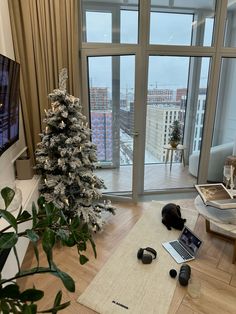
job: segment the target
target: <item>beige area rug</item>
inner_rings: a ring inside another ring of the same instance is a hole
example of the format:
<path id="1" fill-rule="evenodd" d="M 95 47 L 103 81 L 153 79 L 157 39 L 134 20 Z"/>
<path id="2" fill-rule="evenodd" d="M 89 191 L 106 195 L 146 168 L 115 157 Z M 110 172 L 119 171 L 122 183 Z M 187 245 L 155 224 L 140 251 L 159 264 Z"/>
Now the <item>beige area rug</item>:
<path id="1" fill-rule="evenodd" d="M 78 302 L 102 314 L 124 313 L 143 314 L 162 314 L 167 313 L 175 290 L 177 279 L 172 279 L 169 275 L 169 270 L 172 268 L 179 270 L 180 267 L 165 250 L 160 243 L 178 238 L 179 231 L 173 229 L 169 232 L 161 222 L 161 212 L 164 202 L 152 201 L 149 207 L 122 242 L 114 253 L 99 272 L 84 292 L 78 299 Z M 158 252 L 158 258 L 154 260 L 151 264 L 143 264 L 137 258 L 137 252 L 139 248 L 144 248 L 148 246 L 153 247 Z M 181 207 L 182 216 L 187 219 L 187 226 L 193 229 L 197 219 L 197 211 L 191 206 L 193 202 L 187 202 L 190 206 L 187 208 Z M 182 201 L 177 203 L 184 203 Z"/>

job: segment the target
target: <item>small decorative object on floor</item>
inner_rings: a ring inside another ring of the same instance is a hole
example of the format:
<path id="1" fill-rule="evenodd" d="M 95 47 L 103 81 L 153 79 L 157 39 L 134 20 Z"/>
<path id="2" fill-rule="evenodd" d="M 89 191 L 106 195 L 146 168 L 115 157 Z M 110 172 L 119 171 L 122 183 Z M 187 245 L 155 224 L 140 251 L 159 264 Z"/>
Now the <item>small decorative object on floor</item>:
<path id="1" fill-rule="evenodd" d="M 174 229 L 182 230 L 186 221 L 186 219 L 181 218 L 181 215 L 180 206 L 173 203 L 167 203 L 162 209 L 162 223 L 166 226 L 168 230 L 171 230 L 171 227 L 176 228 Z"/>
<path id="2" fill-rule="evenodd" d="M 170 277 L 175 278 L 177 275 L 177 271 L 175 269 L 171 269 L 169 272 Z"/>
<path id="3" fill-rule="evenodd" d="M 95 231 L 101 230 L 104 223 L 102 216 L 102 211 L 108 211 L 114 214 L 116 209 L 109 202 L 99 203 L 98 201 L 102 196 L 100 189 L 105 188 L 104 182 L 94 174 L 95 164 L 97 161 L 97 148 L 90 140 L 91 132 L 86 121 L 86 117 L 82 114 L 82 107 L 79 99 L 67 93 L 66 88 L 67 70 L 63 69 L 60 74 L 59 81 L 59 88 L 48 95 L 52 102 L 51 109 L 45 111 L 46 116 L 44 120 L 46 126 L 44 132 L 40 135 L 42 140 L 38 145 L 36 152 L 36 169 L 42 177 L 40 188 L 40 192 L 47 202 L 52 202 L 57 207 L 63 210 L 64 214 L 67 219 L 72 219 L 77 216 L 87 223 L 89 227 Z"/>
<path id="4" fill-rule="evenodd" d="M 157 255 L 157 254 L 156 250 L 150 247 L 145 247 L 147 248 L 140 248 L 137 253 L 137 258 L 142 261 L 143 264 L 151 264 L 153 259 L 156 259 Z"/>
<path id="5" fill-rule="evenodd" d="M 183 264 L 180 268 L 179 277 L 179 281 L 180 285 L 185 286 L 187 286 L 191 275 L 191 269 L 189 265 L 185 264 Z"/>

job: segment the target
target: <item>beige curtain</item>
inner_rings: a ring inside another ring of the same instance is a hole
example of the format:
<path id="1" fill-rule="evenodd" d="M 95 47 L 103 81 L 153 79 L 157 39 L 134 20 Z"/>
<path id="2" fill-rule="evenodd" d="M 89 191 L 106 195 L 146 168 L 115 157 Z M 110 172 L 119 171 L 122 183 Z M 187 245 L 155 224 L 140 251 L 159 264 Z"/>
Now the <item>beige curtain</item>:
<path id="1" fill-rule="evenodd" d="M 44 109 L 47 109 L 50 104 L 47 96 L 53 89 L 58 88 L 58 79 L 59 71 L 66 66 L 68 72 L 67 91 L 77 97 L 80 97 L 80 80 L 79 57 L 79 24 L 78 20 L 79 12 L 79 0 L 8 0 L 16 60 L 21 64 L 21 74 L 20 91 L 24 125 L 27 144 L 30 156 L 34 163 L 34 154 L 37 144 L 40 140 L 39 134 L 43 128 Z"/>

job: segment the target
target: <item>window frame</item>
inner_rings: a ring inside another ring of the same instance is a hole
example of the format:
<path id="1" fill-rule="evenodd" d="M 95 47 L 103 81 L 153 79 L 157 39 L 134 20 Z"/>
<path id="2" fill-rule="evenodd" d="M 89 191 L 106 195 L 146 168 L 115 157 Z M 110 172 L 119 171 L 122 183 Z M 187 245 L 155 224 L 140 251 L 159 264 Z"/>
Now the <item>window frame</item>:
<path id="1" fill-rule="evenodd" d="M 144 170 L 137 165 L 144 165 L 144 153 L 146 121 L 145 122 L 146 113 L 146 109 L 143 103 L 147 98 L 147 80 L 148 58 L 151 55 L 158 55 L 198 57 L 211 57 L 211 67 L 209 75 L 207 102 L 205 113 L 205 120 L 208 123 L 204 125 L 202 136 L 202 141 L 204 148 L 201 152 L 200 156 L 198 176 L 198 183 L 205 183 L 207 179 L 207 172 L 213 131 L 217 100 L 217 87 L 219 83 L 221 60 L 224 57 L 236 57 L 236 48 L 224 47 L 224 31 L 227 12 L 227 0 L 216 1 L 216 6 L 213 39 L 212 46 L 188 46 L 166 45 L 159 45 L 149 44 L 150 6 L 150 0 L 139 2 L 139 31 L 138 35 L 139 39 L 137 44 L 97 43 L 81 43 L 82 84 L 82 100 L 84 107 L 84 112 L 88 117 L 88 99 L 87 95 L 88 87 L 88 83 L 86 59 L 88 56 L 109 55 L 121 55 L 134 54 L 136 58 L 135 97 L 136 107 L 141 110 L 141 114 L 135 116 L 135 130 L 139 135 L 134 137 L 134 146 L 133 181 L 133 187 L 132 196 L 135 201 L 139 195 L 144 194 Z M 179 191 L 183 192 L 183 188 Z"/>

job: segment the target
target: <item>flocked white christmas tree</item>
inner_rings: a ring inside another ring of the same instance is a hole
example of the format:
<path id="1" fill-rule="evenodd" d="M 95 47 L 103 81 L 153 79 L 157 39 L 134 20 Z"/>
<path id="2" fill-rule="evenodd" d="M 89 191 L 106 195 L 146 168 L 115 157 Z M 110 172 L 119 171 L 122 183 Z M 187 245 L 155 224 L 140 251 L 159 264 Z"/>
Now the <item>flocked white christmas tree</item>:
<path id="1" fill-rule="evenodd" d="M 46 116 L 44 120 L 46 126 L 44 132 L 40 134 L 41 140 L 36 151 L 36 169 L 42 176 L 40 187 L 40 194 L 45 197 L 47 202 L 52 201 L 57 207 L 62 209 L 66 217 L 69 219 L 77 215 L 86 222 L 96 231 L 101 229 L 104 222 L 102 218 L 102 211 L 105 210 L 114 213 L 115 209 L 110 202 L 98 202 L 102 195 L 100 190 L 105 187 L 103 180 L 99 179 L 94 173 L 95 165 L 97 161 L 97 153 L 96 146 L 90 141 L 91 131 L 88 127 L 85 116 L 81 113 L 82 107 L 79 99 L 67 93 L 66 88 L 67 71 L 64 69 L 60 72 L 59 83 L 59 88 L 48 95 L 51 100 L 51 108 L 45 111 Z"/>

